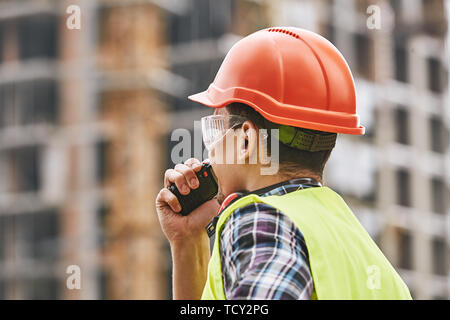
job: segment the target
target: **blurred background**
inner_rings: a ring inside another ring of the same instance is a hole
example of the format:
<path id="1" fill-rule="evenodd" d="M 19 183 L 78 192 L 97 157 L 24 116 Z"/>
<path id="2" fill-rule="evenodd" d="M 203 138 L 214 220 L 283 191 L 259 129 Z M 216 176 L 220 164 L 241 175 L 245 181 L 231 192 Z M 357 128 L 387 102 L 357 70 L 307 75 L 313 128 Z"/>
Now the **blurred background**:
<path id="1" fill-rule="evenodd" d="M 195 135 L 194 120 L 212 113 L 210 109 L 187 100 L 187 95 L 207 89 L 229 48 L 242 37 L 262 28 L 284 25 L 301 27 L 320 33 L 334 43 L 347 59 L 356 80 L 358 109 L 367 132 L 365 136 L 340 136 L 325 172 L 325 184 L 341 194 L 406 282 L 415 299 L 450 299 L 450 160 L 449 41 L 448 26 L 450 1 L 442 0 L 282 0 L 278 1 L 258 0 L 0 0 L 0 299 L 166 299 L 171 297 L 171 261 L 169 247 L 160 229 L 154 206 L 155 197 L 162 186 L 164 170 L 171 167 L 172 131 L 177 128 L 185 128 Z M 81 270 L 81 289 L 68 290 L 66 267 L 77 264 Z M 73 3 L 81 8 L 81 29 L 68 29 L 66 8 Z M 373 4 L 380 8 L 381 29 L 369 29 L 367 8 Z"/>

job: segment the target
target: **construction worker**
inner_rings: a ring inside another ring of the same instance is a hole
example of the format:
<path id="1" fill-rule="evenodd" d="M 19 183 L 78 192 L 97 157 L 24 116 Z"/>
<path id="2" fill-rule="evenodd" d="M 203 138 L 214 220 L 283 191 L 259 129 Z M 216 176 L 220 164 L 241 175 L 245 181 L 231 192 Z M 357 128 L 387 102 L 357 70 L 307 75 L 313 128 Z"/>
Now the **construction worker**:
<path id="1" fill-rule="evenodd" d="M 230 49 L 209 89 L 188 98 L 215 109 L 213 115 L 202 119 L 202 128 L 211 163 L 219 183 L 218 197 L 206 202 L 186 216 L 179 215 L 180 205 L 176 197 L 166 188 L 174 182 L 182 194 L 189 194 L 190 190 L 199 187 L 195 173 L 201 168 L 200 161 L 192 158 L 165 173 L 165 186 L 157 195 L 156 206 L 162 228 L 171 245 L 173 268 L 173 298 L 181 299 L 412 299 L 409 290 L 398 274 L 340 196 L 322 183 L 323 170 L 336 141 L 337 133 L 358 135 L 365 134 L 357 116 L 354 81 L 345 59 L 331 43 L 319 35 L 299 28 L 281 27 L 261 30 L 242 39 Z M 262 162 L 257 150 L 265 143 L 271 157 L 277 156 L 274 151 L 273 134 L 277 136 L 279 169 L 275 174 L 260 174 L 267 164 Z M 233 148 L 225 148 L 225 153 L 236 161 L 229 163 L 217 160 L 223 149 L 218 147 L 231 139 L 236 142 Z M 211 256 L 208 236 L 204 228 L 209 224 L 214 227 L 215 238 Z M 258 133 L 263 129 L 270 130 L 270 138 L 260 139 Z M 255 164 L 248 161 L 256 155 L 258 160 Z"/>

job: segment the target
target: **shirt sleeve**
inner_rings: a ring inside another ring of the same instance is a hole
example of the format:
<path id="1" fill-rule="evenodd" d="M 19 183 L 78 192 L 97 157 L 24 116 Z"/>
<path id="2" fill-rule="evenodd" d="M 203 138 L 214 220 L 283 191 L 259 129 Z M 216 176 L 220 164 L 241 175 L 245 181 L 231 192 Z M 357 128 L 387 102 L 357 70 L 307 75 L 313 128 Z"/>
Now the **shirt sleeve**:
<path id="1" fill-rule="evenodd" d="M 261 203 L 252 203 L 235 211 L 227 221 L 221 233 L 220 240 L 220 247 L 224 288 L 227 299 L 296 299 L 310 299 L 314 288 L 306 245 L 302 234 L 298 227 L 288 217 L 272 206 Z"/>

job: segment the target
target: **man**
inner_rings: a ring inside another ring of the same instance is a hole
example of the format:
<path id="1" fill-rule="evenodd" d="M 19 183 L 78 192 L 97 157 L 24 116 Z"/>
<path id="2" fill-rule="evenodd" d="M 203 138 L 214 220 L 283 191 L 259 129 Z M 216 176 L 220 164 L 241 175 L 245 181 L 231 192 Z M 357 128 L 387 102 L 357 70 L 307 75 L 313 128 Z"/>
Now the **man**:
<path id="1" fill-rule="evenodd" d="M 355 91 L 352 75 L 343 57 L 332 44 L 317 34 L 297 28 L 269 28 L 257 32 L 239 41 L 228 53 L 214 81 L 206 91 L 189 98 L 215 109 L 214 115 L 202 119 L 202 129 L 210 160 L 219 183 L 219 193 L 216 199 L 208 201 L 186 216 L 177 215 L 181 208 L 176 198 L 167 188 L 173 182 L 184 195 L 199 186 L 195 174 L 200 168 L 200 162 L 192 158 L 165 172 L 165 186 L 157 196 L 156 205 L 162 228 L 171 245 L 173 264 L 173 297 L 177 299 L 411 299 L 408 288 L 355 217 L 342 198 L 329 188 L 322 185 L 323 169 L 335 144 L 337 133 L 363 134 L 364 130 L 356 113 Z M 279 160 L 279 170 L 271 174 L 263 174 L 268 167 L 259 150 L 267 151 L 272 161 Z M 214 247 L 210 258 L 209 241 L 205 228 L 209 223 L 208 230 L 215 229 Z"/>

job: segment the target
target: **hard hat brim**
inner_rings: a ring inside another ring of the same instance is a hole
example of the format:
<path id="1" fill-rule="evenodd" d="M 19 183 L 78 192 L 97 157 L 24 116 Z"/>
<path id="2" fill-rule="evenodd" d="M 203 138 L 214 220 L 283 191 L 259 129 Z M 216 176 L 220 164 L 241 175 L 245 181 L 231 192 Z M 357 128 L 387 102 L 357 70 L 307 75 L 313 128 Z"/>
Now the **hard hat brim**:
<path id="1" fill-rule="evenodd" d="M 214 108 L 218 108 L 225 107 L 228 103 L 229 102 L 220 103 L 218 104 L 213 102 L 208 96 L 208 90 L 201 92 L 188 96 L 188 99 L 193 100 L 191 101 L 197 102 L 206 106 Z"/>
<path id="2" fill-rule="evenodd" d="M 256 104 L 241 93 L 247 90 L 238 88 L 232 90 L 233 94 L 231 92 L 225 93 L 224 91 L 211 84 L 208 90 L 195 94 L 189 96 L 188 99 L 213 108 L 221 108 L 233 102 L 238 102 L 246 104 L 252 107 L 268 120 L 277 123 L 297 127 L 321 131 L 346 134 L 361 135 L 365 133 L 365 128 L 358 124 L 355 126 L 348 126 L 319 123 L 318 121 L 310 121 L 303 119 L 300 112 L 296 119 L 290 119 L 279 115 L 275 115 L 270 112 L 271 108 L 262 106 L 272 104 L 273 102 L 268 100 L 260 105 Z M 333 120 L 336 121 L 341 118 L 355 118 L 353 120 L 357 120 L 358 116 L 334 113 Z M 319 110 L 312 110 L 304 108 L 303 112 L 316 113 L 324 112 Z M 259 94 L 254 91 L 252 93 L 254 97 L 259 96 L 260 98 L 267 99 L 264 95 Z M 279 103 L 276 103 L 287 108 L 290 106 Z M 323 115 L 319 115 L 318 117 L 323 117 Z M 210 98 L 212 95 L 213 99 Z"/>

